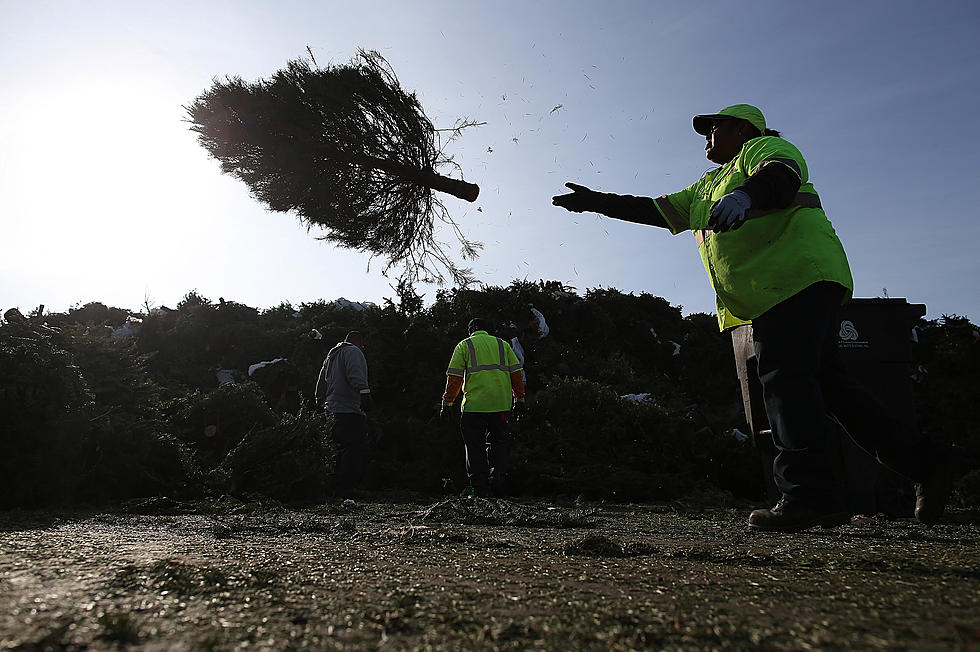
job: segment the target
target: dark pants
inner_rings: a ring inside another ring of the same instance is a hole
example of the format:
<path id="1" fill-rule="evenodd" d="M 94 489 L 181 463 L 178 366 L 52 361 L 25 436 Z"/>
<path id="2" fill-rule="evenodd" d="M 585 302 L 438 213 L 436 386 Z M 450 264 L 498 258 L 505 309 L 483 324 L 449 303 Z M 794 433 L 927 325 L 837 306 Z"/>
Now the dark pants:
<path id="1" fill-rule="evenodd" d="M 335 492 L 340 496 L 348 495 L 355 487 L 361 478 L 367 458 L 368 448 L 368 436 L 367 419 L 365 415 L 354 413 L 332 413 L 335 420 L 331 434 L 340 449 L 336 460 L 335 479 Z"/>
<path id="2" fill-rule="evenodd" d="M 508 453 L 508 438 L 507 429 L 509 412 L 480 413 L 476 412 L 463 412 L 460 421 L 460 429 L 464 444 L 467 475 L 476 496 L 487 496 L 491 494 L 501 495 L 504 490 Z"/>
<path id="3" fill-rule="evenodd" d="M 774 461 L 775 486 L 787 497 L 819 507 L 838 508 L 842 503 L 839 484 L 834 476 L 830 454 L 833 449 L 827 414 L 835 419 L 858 445 L 889 468 L 913 480 L 922 480 L 931 462 L 932 446 L 916 429 L 895 417 L 872 395 L 848 374 L 838 350 L 839 310 L 846 289 L 835 283 L 821 281 L 787 299 L 752 321 L 755 351 L 765 404 L 778 453 Z"/>

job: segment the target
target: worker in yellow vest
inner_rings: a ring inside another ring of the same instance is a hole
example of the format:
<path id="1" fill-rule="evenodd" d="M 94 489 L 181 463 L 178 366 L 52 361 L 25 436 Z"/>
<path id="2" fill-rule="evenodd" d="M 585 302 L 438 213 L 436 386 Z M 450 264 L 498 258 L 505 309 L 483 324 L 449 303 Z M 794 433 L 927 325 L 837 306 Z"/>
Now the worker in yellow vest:
<path id="1" fill-rule="evenodd" d="M 468 324 L 469 337 L 458 343 L 454 350 L 446 373 L 447 378 L 439 416 L 445 419 L 461 390 L 463 395 L 461 406 L 460 431 L 464 442 L 466 471 L 474 494 L 480 497 L 503 494 L 508 460 L 508 423 L 511 416 L 518 420 L 523 416 L 525 409 L 525 391 L 522 373 L 523 367 L 509 343 L 486 332 L 483 320 L 474 317 Z"/>
<path id="2" fill-rule="evenodd" d="M 795 532 L 817 525 L 831 527 L 849 521 L 831 466 L 826 412 L 831 414 L 860 446 L 886 465 L 917 482 L 916 518 L 929 526 L 939 519 L 950 496 L 958 447 L 932 441 L 894 417 L 845 371 L 838 353 L 836 330 L 840 306 L 851 298 L 853 283 L 844 249 L 824 211 L 800 150 L 767 126 L 763 113 L 755 106 L 740 104 L 693 118 L 694 130 L 706 138 L 706 157 L 718 165 L 691 186 L 656 199 L 600 192 L 572 183 L 565 184 L 573 192 L 553 197 L 553 204 L 574 212 L 592 211 L 622 220 L 664 228 L 675 234 L 691 230 L 716 297 L 719 326 L 723 329 L 749 322 L 753 323 L 754 346 L 767 412 L 778 452 L 774 462 L 774 478 L 783 496 L 773 508 L 752 511 L 748 526 L 755 530 Z"/>

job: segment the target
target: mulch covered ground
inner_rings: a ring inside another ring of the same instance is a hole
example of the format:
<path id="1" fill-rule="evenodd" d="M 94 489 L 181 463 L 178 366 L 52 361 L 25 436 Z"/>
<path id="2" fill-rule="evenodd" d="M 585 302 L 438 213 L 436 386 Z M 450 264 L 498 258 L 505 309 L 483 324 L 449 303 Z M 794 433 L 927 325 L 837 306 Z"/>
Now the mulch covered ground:
<path id="1" fill-rule="evenodd" d="M 980 528 L 974 514 L 952 512 L 944 523 L 928 530 L 912 521 L 871 519 L 863 524 L 791 535 L 749 533 L 745 527 L 747 509 L 697 509 L 680 505 L 622 505 L 480 500 L 389 501 L 380 498 L 301 509 L 237 502 L 178 504 L 164 499 L 131 503 L 109 513 L 0 512 L 0 649 L 233 649 L 238 647 L 341 649 L 830 649 L 980 650 Z"/>

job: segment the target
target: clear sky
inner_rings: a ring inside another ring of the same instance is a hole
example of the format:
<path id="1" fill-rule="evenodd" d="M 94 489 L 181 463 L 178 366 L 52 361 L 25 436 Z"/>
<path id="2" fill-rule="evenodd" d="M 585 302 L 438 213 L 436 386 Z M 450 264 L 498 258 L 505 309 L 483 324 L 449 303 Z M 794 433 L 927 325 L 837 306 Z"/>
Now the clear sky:
<path id="1" fill-rule="evenodd" d="M 266 77 L 311 47 L 319 63 L 348 61 L 359 47 L 378 50 L 388 59 L 406 89 L 416 91 L 436 127 L 450 127 L 458 116 L 485 121 L 448 149 L 482 193 L 474 205 L 446 196 L 446 205 L 467 236 L 486 245 L 473 270 L 486 285 L 507 285 L 514 279 L 559 280 L 579 289 L 610 287 L 662 296 L 688 313 L 713 311 L 713 297 L 690 234 L 679 234 L 555 208 L 549 201 L 569 179 L 605 191 L 654 196 L 686 187 L 710 167 L 690 117 L 741 102 L 755 104 L 805 155 L 813 182 L 849 256 L 859 297 L 892 296 L 928 305 L 928 318 L 953 313 L 980 320 L 980 236 L 977 111 L 980 106 L 980 2 L 906 1 L 676 1 L 598 2 L 274 1 L 62 2 L 0 0 L 0 308 L 62 310 L 91 300 L 138 311 L 145 302 L 173 307 L 189 290 L 261 308 L 338 297 L 379 302 L 395 295 L 379 261 L 317 241 L 290 215 L 265 212 L 241 182 L 222 175 L 183 121 L 184 108 L 218 76 Z M 428 304 L 435 289 L 422 285 Z"/>

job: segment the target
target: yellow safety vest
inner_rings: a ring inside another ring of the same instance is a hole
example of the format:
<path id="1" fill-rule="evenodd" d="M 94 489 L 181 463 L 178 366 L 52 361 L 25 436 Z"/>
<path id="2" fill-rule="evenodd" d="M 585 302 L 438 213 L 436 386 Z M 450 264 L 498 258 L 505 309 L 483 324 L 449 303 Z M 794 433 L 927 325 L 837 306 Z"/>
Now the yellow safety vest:
<path id="1" fill-rule="evenodd" d="M 844 249 L 824 211 L 813 185 L 809 183 L 807 166 L 799 150 L 783 138 L 762 136 L 748 141 L 732 161 L 707 173 L 698 181 L 684 190 L 655 199 L 655 204 L 674 234 L 689 230 L 693 231 L 705 269 L 715 292 L 719 326 L 722 330 L 748 322 L 777 304 L 819 281 L 836 281 L 848 289 L 845 301 L 850 299 L 853 281 Z M 795 199 L 789 208 L 763 211 L 750 209 L 747 221 L 737 230 L 715 233 L 707 228 L 710 208 L 716 201 L 742 184 L 747 177 L 769 164 L 785 165 L 801 178 L 801 186 Z"/>
<path id="2" fill-rule="evenodd" d="M 490 335 L 485 331 L 480 330 L 474 332 L 470 337 L 462 341 L 455 347 L 446 374 L 463 378 L 463 400 L 461 406 L 462 412 L 501 412 L 510 410 L 513 396 L 510 374 L 523 368 L 510 345 L 502 339 Z"/>

